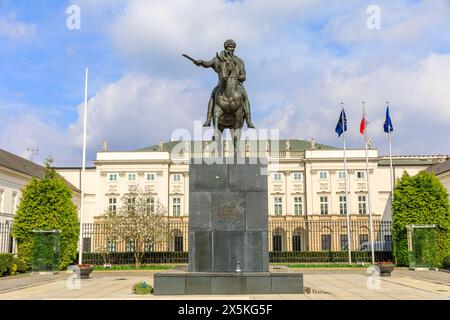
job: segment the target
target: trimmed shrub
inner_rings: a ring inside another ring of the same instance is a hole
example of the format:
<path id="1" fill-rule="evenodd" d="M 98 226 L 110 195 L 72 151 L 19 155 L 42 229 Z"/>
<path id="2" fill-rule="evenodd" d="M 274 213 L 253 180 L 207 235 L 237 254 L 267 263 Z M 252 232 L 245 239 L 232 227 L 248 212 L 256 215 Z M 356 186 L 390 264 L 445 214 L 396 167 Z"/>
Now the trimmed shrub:
<path id="1" fill-rule="evenodd" d="M 393 228 L 394 254 L 398 266 L 409 266 L 407 235 L 406 226 L 412 224 L 437 224 L 435 242 L 436 256 L 435 254 L 437 266 L 442 266 L 444 259 L 450 252 L 450 208 L 446 189 L 434 175 L 424 171 L 412 177 L 405 172 L 400 180 L 396 184 L 394 191 L 393 212 Z"/>
<path id="2" fill-rule="evenodd" d="M 13 254 L 9 253 L 0 253 L 0 276 L 2 276 L 9 275 L 11 272 L 13 268 Z"/>
<path id="3" fill-rule="evenodd" d="M 30 269 L 34 235 L 33 230 L 61 230 L 61 239 L 60 246 L 61 252 L 59 269 L 65 269 L 74 259 L 77 252 L 77 248 L 79 227 L 76 207 L 72 201 L 72 192 L 64 180 L 62 180 L 50 166 L 50 161 L 47 161 L 46 166 L 45 178 L 41 180 L 34 179 L 23 189 L 21 201 L 14 219 L 13 230 L 13 236 L 17 239 L 18 249 L 18 258 L 25 263 L 26 267 L 21 269 Z"/>
<path id="4" fill-rule="evenodd" d="M 450 270 L 450 255 L 449 255 L 445 257 L 443 263 L 443 268 L 446 269 Z"/>
<path id="5" fill-rule="evenodd" d="M 132 293 L 134 294 L 141 295 L 145 295 L 153 293 L 153 288 L 144 281 L 142 282 L 137 283 L 133 286 Z"/>

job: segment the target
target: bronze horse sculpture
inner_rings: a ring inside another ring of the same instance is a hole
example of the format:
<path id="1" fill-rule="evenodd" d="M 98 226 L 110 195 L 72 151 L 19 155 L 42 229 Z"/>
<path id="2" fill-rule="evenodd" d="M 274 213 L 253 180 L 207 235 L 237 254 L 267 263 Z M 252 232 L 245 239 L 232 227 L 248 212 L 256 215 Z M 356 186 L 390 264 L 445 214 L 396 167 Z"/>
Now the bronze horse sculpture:
<path id="1" fill-rule="evenodd" d="M 217 144 L 217 149 L 220 157 L 222 154 L 222 137 L 224 129 L 230 129 L 230 131 L 233 143 L 235 156 L 239 155 L 239 146 L 244 120 L 244 110 L 245 96 L 243 90 L 239 84 L 234 61 L 225 55 L 216 54 L 218 65 L 216 66 L 219 77 L 219 85 L 214 96 L 213 122 L 214 132 L 213 139 Z"/>
<path id="2" fill-rule="evenodd" d="M 195 60 L 183 53 L 183 56 L 192 61 L 195 65 L 213 69 L 218 74 L 219 80 L 218 84 L 214 89 L 208 104 L 208 111 L 207 118 L 203 126 L 209 127 L 212 122 L 214 128 L 213 141 L 216 143 L 219 156 L 222 156 L 222 136 L 225 129 L 230 129 L 231 135 L 233 142 L 235 156 L 240 154 L 239 149 L 240 141 L 243 125 L 245 120 L 248 128 L 255 128 L 251 121 L 250 104 L 243 83 L 246 78 L 244 62 L 234 54 L 236 43 L 230 39 L 224 42 L 225 50 L 218 54 L 210 61 Z"/>

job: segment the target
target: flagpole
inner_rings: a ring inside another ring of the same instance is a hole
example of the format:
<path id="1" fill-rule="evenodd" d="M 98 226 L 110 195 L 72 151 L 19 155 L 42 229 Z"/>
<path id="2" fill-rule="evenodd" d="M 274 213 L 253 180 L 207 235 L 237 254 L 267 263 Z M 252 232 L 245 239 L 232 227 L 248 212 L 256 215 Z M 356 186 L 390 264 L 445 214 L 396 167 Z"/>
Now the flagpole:
<path id="1" fill-rule="evenodd" d="M 346 124 L 344 123 L 344 119 L 342 119 L 343 133 L 343 147 L 344 163 L 344 167 L 345 189 L 345 194 L 346 216 L 347 232 L 348 250 L 348 254 L 349 262 L 350 266 L 352 264 L 351 251 L 351 244 L 350 231 L 349 210 L 348 201 L 349 203 L 348 195 L 347 178 L 346 157 L 346 147 L 345 132 Z M 341 109 L 342 107 L 341 113 L 341 115 L 344 110 L 343 103 L 341 103 Z"/>
<path id="2" fill-rule="evenodd" d="M 366 163 L 366 176 L 367 182 L 368 200 L 369 220 L 370 234 L 371 242 L 371 246 L 372 264 L 375 264 L 374 244 L 373 223 L 372 219 L 371 198 L 370 185 L 369 168 L 368 153 L 367 132 L 368 129 L 365 112 L 365 102 L 363 102 L 363 110 L 364 132 L 365 149 Z"/>
<path id="3" fill-rule="evenodd" d="M 391 131 L 389 127 L 388 132 L 388 136 L 389 152 L 390 170 L 390 177 L 391 195 L 391 214 L 392 212 L 392 205 L 394 198 L 394 191 L 393 193 L 394 185 L 394 176 L 392 158 L 391 137 Z M 389 107 L 389 103 L 387 100 L 386 104 L 387 108 Z"/>
<path id="4" fill-rule="evenodd" d="M 87 116 L 87 105 L 88 83 L 88 68 L 86 65 L 85 74 L 85 89 L 84 112 L 84 117 L 83 140 L 83 145 L 82 162 L 81 185 L 81 196 L 80 217 L 80 221 L 79 244 L 79 264 L 82 264 L 83 242 L 83 227 L 84 205 L 85 181 L 85 174 L 86 152 L 86 138 Z"/>

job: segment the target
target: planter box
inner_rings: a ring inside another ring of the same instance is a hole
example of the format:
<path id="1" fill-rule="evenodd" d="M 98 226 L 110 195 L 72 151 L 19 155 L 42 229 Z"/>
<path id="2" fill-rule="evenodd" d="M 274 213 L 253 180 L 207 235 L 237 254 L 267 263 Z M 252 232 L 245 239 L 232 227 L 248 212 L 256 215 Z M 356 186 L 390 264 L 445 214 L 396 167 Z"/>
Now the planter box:
<path id="1" fill-rule="evenodd" d="M 74 269 L 78 276 L 78 278 L 83 279 L 88 279 L 90 274 L 93 270 L 93 267 L 78 267 L 78 266 Z"/>
<path id="2" fill-rule="evenodd" d="M 395 269 L 395 264 L 377 264 L 380 270 L 380 276 L 391 276 L 391 272 Z"/>

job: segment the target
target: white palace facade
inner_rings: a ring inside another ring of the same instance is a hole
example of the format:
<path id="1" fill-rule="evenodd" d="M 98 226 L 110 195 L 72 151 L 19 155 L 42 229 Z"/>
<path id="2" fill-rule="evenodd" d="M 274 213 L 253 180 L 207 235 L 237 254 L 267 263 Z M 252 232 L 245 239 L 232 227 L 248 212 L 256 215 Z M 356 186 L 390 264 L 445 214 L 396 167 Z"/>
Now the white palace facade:
<path id="1" fill-rule="evenodd" d="M 115 210 L 121 205 L 122 197 L 128 193 L 130 186 L 138 185 L 140 189 L 150 193 L 152 201 L 160 201 L 167 210 L 168 218 L 187 222 L 189 214 L 189 163 L 192 158 L 212 156 L 205 151 L 201 151 L 207 142 L 186 142 L 172 141 L 147 148 L 134 151 L 118 152 L 104 150 L 98 153 L 94 162 L 95 167 L 86 168 L 85 200 L 85 210 L 83 219 L 84 223 L 94 223 L 98 217 L 108 209 Z M 272 141 L 258 141 L 259 148 L 252 148 L 248 142 L 245 151 L 247 157 L 266 157 L 268 164 L 268 192 L 269 216 L 271 221 L 308 220 L 345 220 L 345 184 L 343 166 L 343 150 L 309 141 L 296 139 L 279 141 L 275 152 L 271 146 Z M 390 169 L 388 157 L 379 155 L 378 150 L 368 149 L 369 171 L 366 171 L 365 149 L 351 149 L 346 151 L 348 178 L 348 195 L 351 220 L 368 220 L 369 196 L 371 201 L 372 216 L 374 220 L 391 220 L 390 197 Z M 404 171 L 414 175 L 432 165 L 446 160 L 448 155 L 435 155 L 433 156 L 399 156 L 393 157 L 394 174 L 396 179 L 401 177 Z M 77 188 L 81 188 L 80 182 L 81 168 L 56 168 L 57 172 Z M 367 184 L 368 179 L 370 183 L 370 190 Z M 200 148 L 194 145 L 199 144 Z"/>

